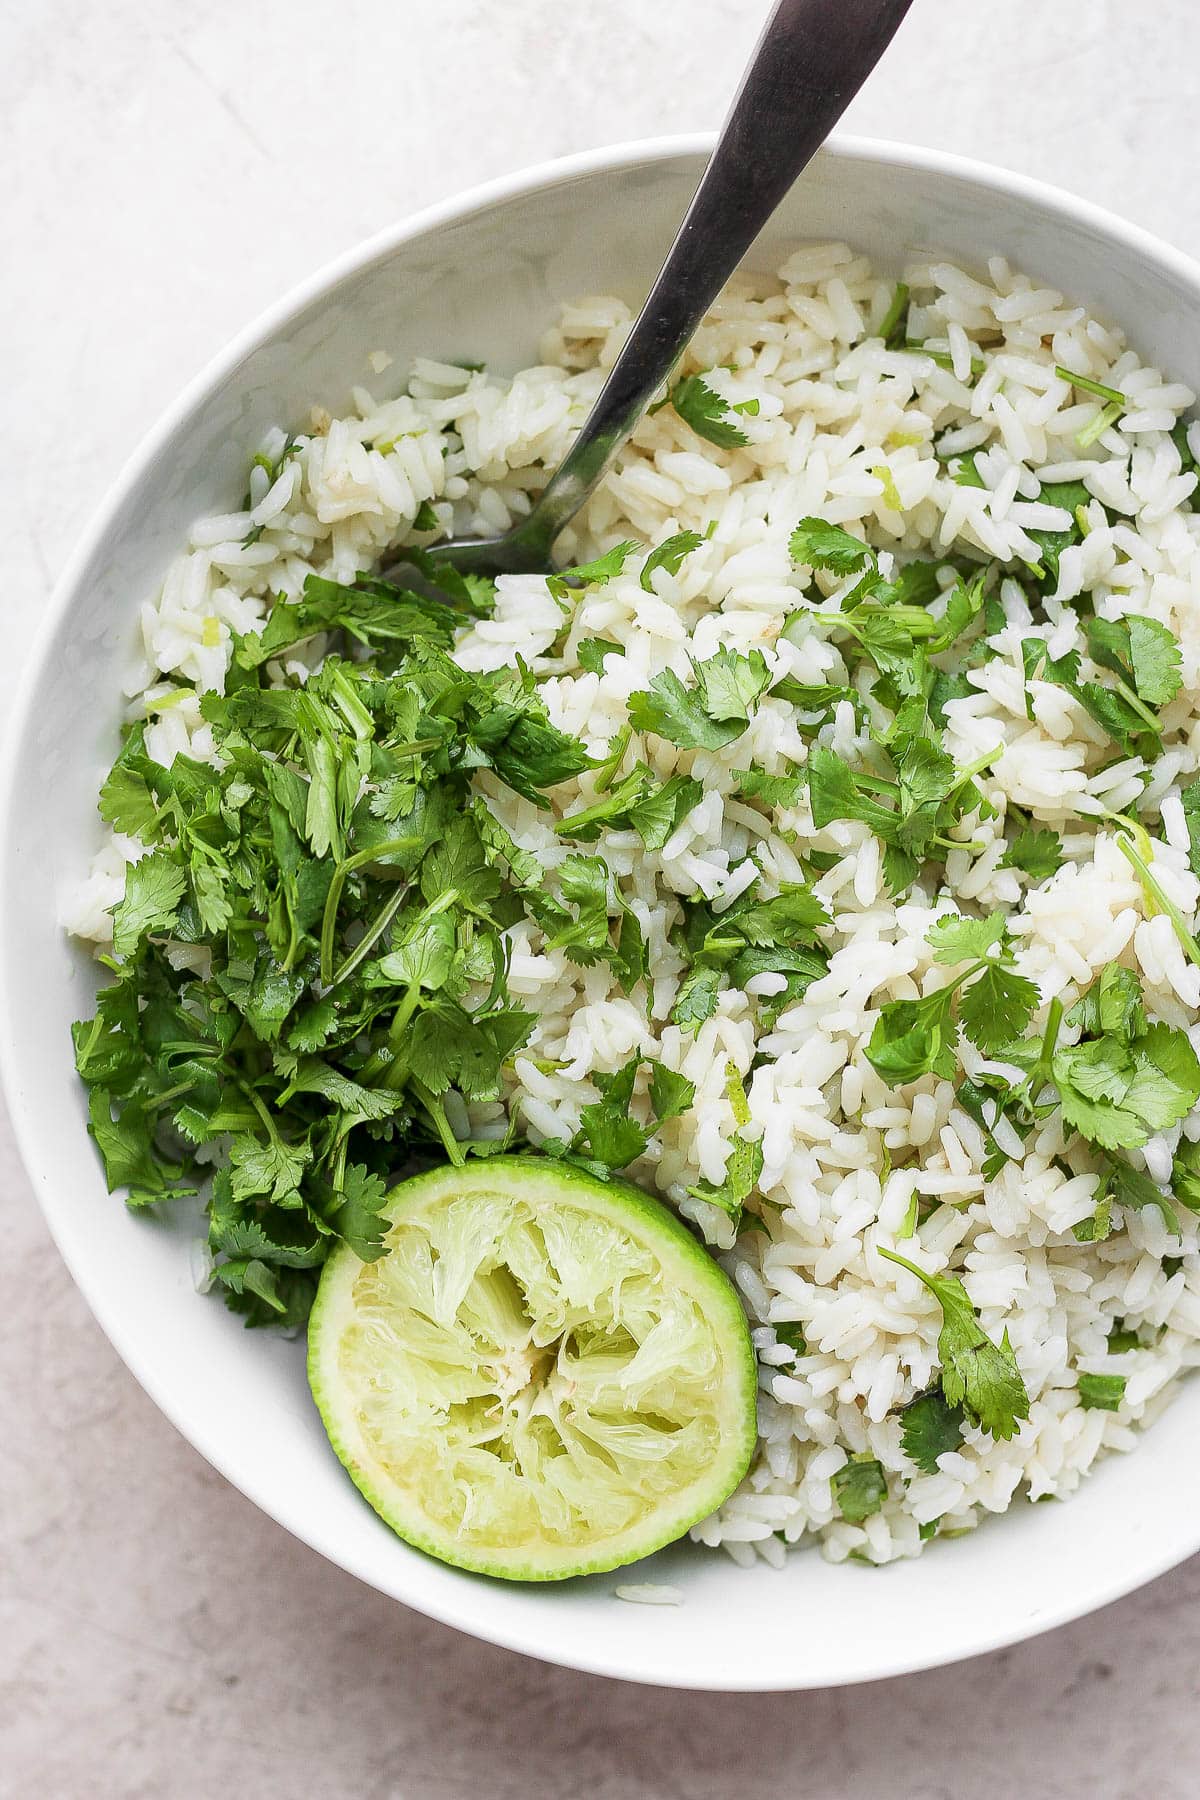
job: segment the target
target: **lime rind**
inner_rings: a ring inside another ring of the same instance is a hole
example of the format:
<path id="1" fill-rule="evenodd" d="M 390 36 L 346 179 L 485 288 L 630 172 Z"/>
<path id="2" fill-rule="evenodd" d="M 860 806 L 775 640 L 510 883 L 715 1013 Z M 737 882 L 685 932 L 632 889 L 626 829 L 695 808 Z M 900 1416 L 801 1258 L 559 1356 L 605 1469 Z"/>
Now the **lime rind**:
<path id="1" fill-rule="evenodd" d="M 402 1538 L 446 1562 L 506 1579 L 544 1581 L 616 1568 L 674 1541 L 721 1503 L 744 1476 L 756 1443 L 756 1367 L 745 1316 L 728 1278 L 671 1211 L 639 1190 L 538 1158 L 504 1157 L 430 1172 L 392 1190 L 385 1256 L 369 1265 L 342 1247 L 325 1267 L 308 1332 L 311 1389 L 334 1448 L 368 1501 Z"/>

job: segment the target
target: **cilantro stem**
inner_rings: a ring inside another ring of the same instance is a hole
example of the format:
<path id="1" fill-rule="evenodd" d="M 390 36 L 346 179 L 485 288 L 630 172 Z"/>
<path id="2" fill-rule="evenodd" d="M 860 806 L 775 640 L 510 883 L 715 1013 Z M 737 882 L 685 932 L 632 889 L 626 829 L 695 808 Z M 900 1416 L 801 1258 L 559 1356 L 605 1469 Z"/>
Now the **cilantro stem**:
<path id="1" fill-rule="evenodd" d="M 406 898 L 409 890 L 406 884 L 398 884 L 395 892 L 385 903 L 371 926 L 333 975 L 329 983 L 329 989 L 335 988 L 352 974 L 360 965 L 386 931 Z"/>
<path id="2" fill-rule="evenodd" d="M 908 352 L 925 356 L 937 366 L 953 372 L 954 368 L 953 356 L 948 352 L 929 348 L 920 341 L 908 340 L 903 347 Z M 986 362 L 981 357 L 973 356 L 970 359 L 970 373 L 975 376 L 982 375 L 986 369 Z"/>
<path id="3" fill-rule="evenodd" d="M 190 1092 L 196 1084 L 192 1081 L 187 1081 L 176 1085 L 156 1095 L 147 1105 L 147 1111 L 158 1111 L 174 1100 Z"/>
<path id="4" fill-rule="evenodd" d="M 389 855 L 394 855 L 418 846 L 420 840 L 410 836 L 386 840 L 378 844 L 368 846 L 339 862 L 332 877 L 323 912 L 320 946 L 320 977 L 323 988 L 327 989 L 332 985 L 334 942 L 338 909 L 346 881 L 352 873 Z"/>
<path id="5" fill-rule="evenodd" d="M 948 851 L 963 850 L 976 855 L 981 853 L 986 847 L 983 841 L 975 839 L 965 840 L 953 840 L 947 837 L 935 834 L 929 841 L 933 844 Z"/>
<path id="6" fill-rule="evenodd" d="M 877 335 L 884 340 L 886 346 L 906 315 L 911 290 L 904 282 L 898 282 L 894 290 L 888 307 L 877 331 Z"/>
<path id="7" fill-rule="evenodd" d="M 1039 1067 L 1043 1065 L 1048 1069 L 1054 1053 L 1064 1012 L 1063 1001 L 1056 995 L 1050 1003 L 1039 1059 Z"/>
<path id="8" fill-rule="evenodd" d="M 256 1111 L 272 1144 L 277 1147 L 281 1147 L 283 1143 L 268 1108 L 254 1089 L 246 1082 L 239 1080 L 237 1085 Z M 285 1090 L 285 1095 L 279 1097 L 277 1104 L 283 1104 L 290 1090 Z"/>
<path id="9" fill-rule="evenodd" d="M 369 742 L 374 734 L 374 721 L 370 712 L 363 704 L 342 670 L 335 669 L 329 682 L 334 703 L 359 743 Z"/>
<path id="10" fill-rule="evenodd" d="M 1075 373 L 1064 367 L 1056 365 L 1055 373 L 1059 378 L 1075 388 L 1094 396 L 1110 404 L 1124 409 L 1128 404 L 1126 396 L 1120 391 L 1100 383 L 1089 377 Z"/>
<path id="11" fill-rule="evenodd" d="M 1007 746 L 1001 743 L 965 767 L 956 771 L 956 778 L 949 791 L 950 795 L 954 794 L 977 774 L 981 772 L 1002 755 Z"/>
<path id="12" fill-rule="evenodd" d="M 1155 713 L 1142 702 L 1134 690 L 1119 676 L 1113 673 L 1113 682 L 1116 689 L 1122 696 L 1133 711 L 1146 721 L 1148 728 L 1157 735 L 1161 735 L 1161 726 Z"/>
<path id="13" fill-rule="evenodd" d="M 420 998 L 420 983 L 413 983 L 405 991 L 404 995 L 395 1012 L 388 1030 L 389 1040 L 394 1043 L 398 1042 L 411 1019 Z M 388 1086 L 399 1085 L 390 1080 Z"/>
<path id="14" fill-rule="evenodd" d="M 608 754 L 597 767 L 595 783 L 596 791 L 602 794 L 608 792 L 612 785 L 633 733 L 631 726 L 625 725 L 618 730 L 610 742 Z"/>
<path id="15" fill-rule="evenodd" d="M 1118 848 L 1137 873 L 1144 890 L 1158 908 L 1169 919 L 1182 948 L 1195 967 L 1200 968 L 1200 946 L 1188 928 L 1182 913 L 1176 904 L 1169 898 L 1152 872 L 1149 865 L 1139 854 L 1123 831 L 1117 835 Z"/>
<path id="16" fill-rule="evenodd" d="M 450 1161 L 460 1167 L 464 1165 L 465 1159 L 462 1149 L 450 1126 L 441 1103 L 420 1081 L 412 1079 L 411 1090 L 420 1103 L 433 1125 Z"/>
<path id="17" fill-rule="evenodd" d="M 1125 405 L 1114 402 L 1097 411 L 1094 417 L 1076 436 L 1076 443 L 1079 448 L 1086 448 L 1098 440 L 1121 416 Z"/>
<path id="18" fill-rule="evenodd" d="M 1062 999 L 1056 996 L 1049 1003 L 1048 1013 L 1037 1062 L 1029 1072 L 1019 1089 L 1014 1090 L 1015 1096 L 1022 1096 L 1026 1105 L 1036 1114 L 1038 1093 L 1048 1084 L 1052 1082 L 1052 1062 L 1064 1013 Z"/>

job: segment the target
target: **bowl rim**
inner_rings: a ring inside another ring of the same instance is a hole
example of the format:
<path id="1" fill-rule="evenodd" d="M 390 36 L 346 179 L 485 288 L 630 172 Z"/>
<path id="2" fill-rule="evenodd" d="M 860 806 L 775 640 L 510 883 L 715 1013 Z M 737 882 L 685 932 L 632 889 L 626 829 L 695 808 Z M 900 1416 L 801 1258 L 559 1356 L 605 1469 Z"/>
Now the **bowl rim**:
<path id="1" fill-rule="evenodd" d="M 0 1077 L 20 1157 L 53 1242 L 106 1338 L 151 1401 L 193 1448 L 261 1511 L 327 1560 L 408 1607 L 483 1642 L 582 1672 L 658 1686 L 717 1691 L 797 1691 L 803 1688 L 856 1685 L 943 1666 L 1026 1641 L 1111 1604 L 1177 1566 L 1200 1548 L 1200 1520 L 1190 1544 L 1175 1542 L 1115 1571 L 1027 1625 L 977 1629 L 969 1641 L 948 1651 L 865 1662 L 862 1671 L 819 1682 L 783 1674 L 778 1681 L 674 1680 L 657 1668 L 589 1653 L 585 1644 L 569 1656 L 542 1647 L 535 1632 L 479 1615 L 470 1586 L 452 1590 L 450 1599 L 429 1600 L 379 1588 L 371 1575 L 327 1541 L 319 1543 L 287 1517 L 275 1499 L 228 1466 L 222 1448 L 173 1401 L 169 1381 L 127 1349 L 123 1327 L 58 1233 L 52 1178 L 44 1165 L 35 1129 L 21 1099 L 9 972 L 11 942 L 7 874 L 19 797 L 15 749 L 26 734 L 52 643 L 75 602 L 82 575 L 106 537 L 115 515 L 180 425 L 217 385 L 311 304 L 415 238 L 497 205 L 577 177 L 630 170 L 711 152 L 716 133 L 709 131 L 627 140 L 532 164 L 451 195 L 393 222 L 325 263 L 256 315 L 188 381 L 137 443 L 89 519 L 56 582 L 18 678 L 0 765 Z M 837 160 L 888 164 L 965 182 L 1086 227 L 1168 271 L 1200 297 L 1200 261 L 1097 204 L 1040 179 L 951 152 L 863 136 L 835 134 L 819 153 Z"/>

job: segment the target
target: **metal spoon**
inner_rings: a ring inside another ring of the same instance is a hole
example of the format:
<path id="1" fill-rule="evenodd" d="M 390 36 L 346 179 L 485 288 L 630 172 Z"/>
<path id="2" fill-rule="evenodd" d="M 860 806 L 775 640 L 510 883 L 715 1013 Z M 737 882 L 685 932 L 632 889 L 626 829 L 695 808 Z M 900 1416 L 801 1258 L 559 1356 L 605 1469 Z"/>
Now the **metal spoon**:
<path id="1" fill-rule="evenodd" d="M 766 222 L 829 133 L 890 42 L 913 0 L 779 0 L 762 34 L 696 192 L 660 272 L 590 414 L 573 445 L 526 516 L 497 539 L 454 539 L 429 546 L 433 560 L 475 573 L 549 572 L 554 541 L 601 481 L 652 399 L 664 384 L 700 322 Z"/>

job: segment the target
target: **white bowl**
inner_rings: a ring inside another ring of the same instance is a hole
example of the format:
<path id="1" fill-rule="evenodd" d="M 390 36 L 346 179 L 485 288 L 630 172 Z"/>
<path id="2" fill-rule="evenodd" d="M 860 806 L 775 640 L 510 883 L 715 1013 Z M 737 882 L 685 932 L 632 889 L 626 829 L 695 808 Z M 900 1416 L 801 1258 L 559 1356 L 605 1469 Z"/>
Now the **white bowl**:
<path id="1" fill-rule="evenodd" d="M 676 1546 L 637 1571 L 547 1587 L 509 1586 L 452 1570 L 405 1546 L 365 1505 L 329 1449 L 305 1385 L 301 1344 L 245 1330 L 218 1302 L 195 1294 L 186 1222 L 131 1216 L 105 1190 L 86 1130 L 84 1096 L 74 1075 L 68 1025 L 89 1010 L 95 969 L 58 929 L 59 895 L 84 867 L 98 834 L 94 796 L 115 749 L 121 678 L 131 659 L 137 612 L 193 518 L 236 501 L 248 459 L 266 425 L 305 417 L 315 399 L 338 411 L 374 349 L 389 349 L 398 383 L 412 354 L 483 356 L 504 371 L 535 359 L 537 336 L 563 298 L 602 290 L 640 299 L 699 176 L 706 139 L 620 147 L 544 166 L 433 209 L 340 260 L 262 318 L 192 384 L 124 470 L 61 583 L 28 672 L 9 750 L 0 878 L 0 1039 L 7 1096 L 25 1163 L 61 1251 L 111 1342 L 161 1409 L 215 1467 L 295 1535 L 381 1591 L 472 1634 L 561 1664 L 651 1683 L 721 1689 L 791 1689 L 860 1681 L 936 1665 L 1015 1641 L 1078 1616 L 1144 1583 L 1200 1547 L 1200 1385 L 1185 1392 L 1130 1458 L 1109 1458 L 1068 1505 L 1020 1506 L 967 1538 L 880 1571 L 826 1565 L 814 1554 L 794 1555 L 783 1572 L 739 1570 L 719 1554 Z M 848 140 L 825 152 L 789 197 L 753 256 L 770 267 L 782 246 L 807 238 L 848 238 L 887 268 L 921 248 L 976 266 L 997 253 L 1124 326 L 1142 353 L 1200 389 L 1200 267 L 1095 208 L 1038 184 L 933 153 Z M 679 1607 L 639 1607 L 613 1599 L 619 1581 L 671 1581 L 684 1595 Z"/>

